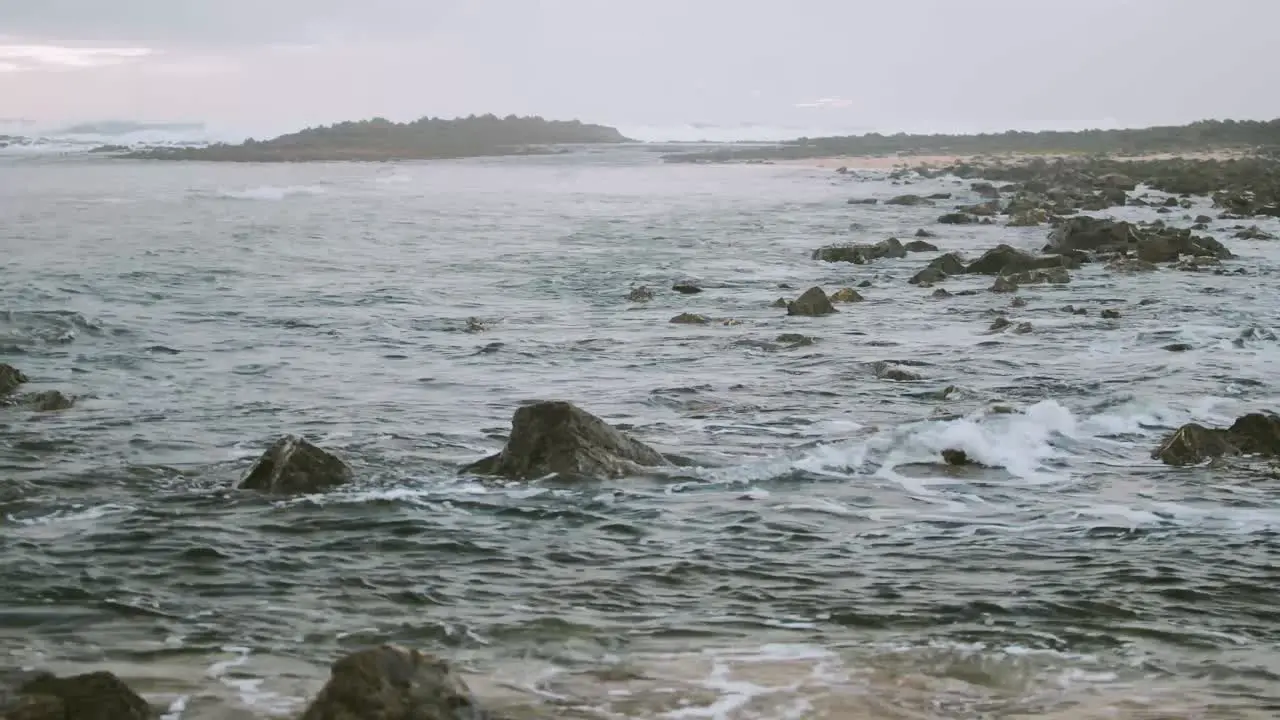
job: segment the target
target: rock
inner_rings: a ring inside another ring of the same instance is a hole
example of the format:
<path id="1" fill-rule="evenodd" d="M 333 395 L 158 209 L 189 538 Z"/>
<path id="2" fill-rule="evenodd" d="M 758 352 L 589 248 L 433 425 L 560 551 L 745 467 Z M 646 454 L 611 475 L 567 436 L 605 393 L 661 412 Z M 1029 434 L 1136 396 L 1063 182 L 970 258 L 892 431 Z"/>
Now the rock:
<path id="1" fill-rule="evenodd" d="M 948 291 L 944 288 L 938 288 L 932 293 L 931 297 L 935 299 L 943 299 L 953 297 L 953 294 Z"/>
<path id="2" fill-rule="evenodd" d="M 297 436 L 287 435 L 276 441 L 250 469 L 239 483 L 239 488 L 275 494 L 314 493 L 340 486 L 353 480 L 353 470 L 339 457 Z"/>
<path id="3" fill-rule="evenodd" d="M 854 205 L 875 205 L 878 203 L 878 199 L 872 198 L 852 198 L 847 200 L 847 204 Z"/>
<path id="4" fill-rule="evenodd" d="M 995 200 L 968 206 L 963 206 L 958 208 L 960 211 L 976 217 L 987 218 L 993 217 L 999 214 L 1001 209 L 999 202 Z"/>
<path id="5" fill-rule="evenodd" d="M 1060 252 L 1070 251 L 1105 252 L 1125 254 L 1135 251 L 1138 258 L 1151 263 L 1175 261 L 1180 255 L 1211 256 L 1225 259 L 1233 256 L 1219 241 L 1209 237 L 1193 235 L 1190 230 L 1162 227 L 1143 228 L 1127 222 L 1081 216 L 1067 219 L 1050 233 L 1050 248 Z"/>
<path id="6" fill-rule="evenodd" d="M 1087 315 L 1087 308 L 1076 308 L 1072 305 L 1066 305 L 1061 309 L 1065 312 L 1075 315 Z"/>
<path id="7" fill-rule="evenodd" d="M 946 279 L 947 275 L 942 271 L 933 267 L 926 267 L 911 277 L 908 282 L 915 285 L 928 286 Z"/>
<path id="8" fill-rule="evenodd" d="M 1097 184 L 1109 188 L 1113 188 L 1128 191 L 1136 190 L 1137 182 L 1128 176 L 1120 173 L 1110 173 L 1101 176 L 1097 180 Z"/>
<path id="9" fill-rule="evenodd" d="M 1035 208 L 1015 213 L 1006 224 L 1010 227 L 1031 227 L 1040 225 L 1048 221 L 1048 215 L 1046 211 L 1041 208 Z"/>
<path id="10" fill-rule="evenodd" d="M 657 451 L 610 426 L 603 420 L 565 401 L 540 401 L 519 407 L 513 415 L 511 436 L 501 452 L 464 467 L 463 473 L 500 476 L 520 480 L 534 479 L 553 474 L 572 477 L 617 478 L 638 472 L 640 468 L 669 465 L 668 461 Z"/>
<path id="11" fill-rule="evenodd" d="M 695 324 L 702 325 L 707 324 L 711 321 L 708 317 L 698 314 L 684 312 L 670 319 L 668 323 L 677 324 Z"/>
<path id="12" fill-rule="evenodd" d="M 1113 309 L 1103 309 L 1099 315 L 1104 319 L 1118 319 L 1121 317 L 1121 313 L 1117 310 Z"/>
<path id="13" fill-rule="evenodd" d="M 864 297 L 860 295 L 857 291 L 851 288 L 843 288 L 833 293 L 829 298 L 831 302 L 850 303 L 863 301 Z"/>
<path id="14" fill-rule="evenodd" d="M 446 662 L 434 656 L 392 645 L 383 645 L 355 652 L 340 659 L 332 665 L 328 681 L 301 716 L 300 720 L 488 720 L 492 716 L 480 708 L 465 682 Z"/>
<path id="15" fill-rule="evenodd" d="M 895 197 L 886 201 L 886 205 L 910 206 L 929 205 L 933 203 L 929 200 L 918 195 L 908 194 Z"/>
<path id="16" fill-rule="evenodd" d="M 1012 325 L 1011 321 L 1004 317 L 997 317 L 988 328 L 988 333 L 996 333 L 1002 331 Z"/>
<path id="17" fill-rule="evenodd" d="M 1009 293 L 1018 291 L 1018 285 L 1009 276 L 997 276 L 990 290 L 997 293 Z"/>
<path id="18" fill-rule="evenodd" d="M 771 307 L 778 308 L 786 308 L 789 302 L 786 298 L 779 298 L 772 303 L 771 302 Z"/>
<path id="19" fill-rule="evenodd" d="M 968 224 L 972 224 L 976 222 L 976 218 L 968 214 L 961 212 L 953 212 L 944 214 L 938 217 L 937 222 L 941 224 L 959 225 Z"/>
<path id="20" fill-rule="evenodd" d="M 702 288 L 692 281 L 681 281 L 676 283 L 672 286 L 672 290 L 678 293 L 687 295 L 691 294 L 695 294 L 703 292 Z"/>
<path id="21" fill-rule="evenodd" d="M 1027 306 L 1028 302 L 1025 298 L 1016 296 L 1011 300 L 1010 306 L 1015 308 L 1019 308 Z"/>
<path id="22" fill-rule="evenodd" d="M 946 253 L 936 258 L 929 263 L 928 267 L 938 270 L 947 275 L 957 275 L 966 273 L 966 268 L 959 256 L 954 253 Z"/>
<path id="23" fill-rule="evenodd" d="M 1197 224 L 1208 225 L 1212 224 L 1213 220 L 1214 219 L 1209 216 L 1201 214 L 1196 216 L 1193 221 L 1193 222 Z"/>
<path id="24" fill-rule="evenodd" d="M 1028 334 L 1033 331 L 1033 327 L 1031 323 L 1026 321 L 1018 323 L 1012 331 L 1016 334 Z"/>
<path id="25" fill-rule="evenodd" d="M 921 375 L 884 361 L 880 361 L 873 364 L 873 370 L 877 378 L 898 382 L 904 382 L 917 381 L 922 379 Z"/>
<path id="26" fill-rule="evenodd" d="M 54 412 L 69 409 L 74 405 L 74 398 L 67 396 L 56 390 L 50 390 L 25 395 L 20 398 L 20 402 L 29 409 L 39 412 Z"/>
<path id="27" fill-rule="evenodd" d="M 6 720 L 149 720 L 157 714 L 143 699 L 116 676 L 108 672 L 97 672 L 61 678 L 46 672 L 21 672 L 10 678 L 13 689 L 0 692 L 0 710 Z"/>
<path id="28" fill-rule="evenodd" d="M 646 286 L 632 287 L 628 294 L 627 299 L 632 302 L 646 302 L 653 299 L 654 295 L 652 291 Z"/>
<path id="29" fill-rule="evenodd" d="M 946 200 L 952 198 L 952 193 L 948 192 L 937 192 L 929 195 L 926 199 L 933 200 Z"/>
<path id="30" fill-rule="evenodd" d="M 825 292 L 819 287 L 813 287 L 806 291 L 796 300 L 788 304 L 787 311 L 788 316 L 820 316 L 836 312 Z"/>
<path id="31" fill-rule="evenodd" d="M 1164 350 L 1172 352 L 1183 352 L 1192 350 L 1193 346 L 1188 343 L 1174 343 L 1163 346 Z"/>
<path id="32" fill-rule="evenodd" d="M 1065 267 L 1054 267 L 1043 270 L 1030 270 L 1004 276 L 1016 285 L 1023 285 L 1047 283 L 1056 284 L 1066 284 L 1070 282 L 1070 276 Z"/>
<path id="33" fill-rule="evenodd" d="M 921 240 L 915 240 L 904 244 L 903 246 L 906 251 L 911 252 L 935 252 L 939 249 L 931 243 Z"/>
<path id="34" fill-rule="evenodd" d="M 471 333 L 481 333 L 488 329 L 488 328 L 485 322 L 479 318 L 475 317 L 468 317 L 465 323 L 464 332 Z"/>
<path id="35" fill-rule="evenodd" d="M 992 183 L 983 181 L 970 183 L 970 189 L 982 197 L 995 199 L 1000 197 L 1000 192 Z"/>
<path id="36" fill-rule="evenodd" d="M 918 238 L 933 238 L 937 235 L 925 229 L 921 228 L 915 232 L 914 236 Z"/>
<path id="37" fill-rule="evenodd" d="M 782 333 L 774 341 L 793 348 L 813 345 L 816 340 L 812 337 L 795 333 Z"/>
<path id="38" fill-rule="evenodd" d="M 14 391 L 22 384 L 28 382 L 28 378 L 18 369 L 8 364 L 0 363 L 0 397 L 11 394 Z"/>
<path id="39" fill-rule="evenodd" d="M 1008 275 L 1026 271 L 1059 267 L 1063 268 L 1078 267 L 1078 261 L 1063 255 L 1033 255 L 1005 244 L 1001 244 L 985 253 L 966 268 L 965 273 L 995 275 L 1001 274 Z"/>
<path id="40" fill-rule="evenodd" d="M 1243 230 L 1236 232 L 1233 237 L 1246 240 L 1275 240 L 1276 236 L 1261 230 L 1256 224 Z"/>
<path id="41" fill-rule="evenodd" d="M 858 264 L 865 264 L 881 258 L 901 258 L 906 256 L 907 252 L 901 242 L 895 238 L 888 239 L 871 245 L 850 245 L 828 246 L 815 250 L 812 254 L 813 259 L 828 262 L 848 262 Z"/>
<path id="42" fill-rule="evenodd" d="M 1181 466 L 1199 463 L 1211 458 L 1243 454 L 1275 457 L 1280 454 L 1280 417 L 1271 413 L 1250 413 L 1239 418 L 1227 429 L 1211 429 L 1195 423 L 1184 425 L 1174 432 L 1152 453 L 1152 457 L 1170 465 Z"/>
<path id="43" fill-rule="evenodd" d="M 946 464 L 954 466 L 964 466 L 973 464 L 965 451 L 957 449 L 945 449 L 940 453 L 943 459 Z"/>
<path id="44" fill-rule="evenodd" d="M 1106 265 L 1106 270 L 1116 273 L 1130 274 L 1154 271 L 1158 269 L 1153 263 L 1137 258 L 1122 257 L 1114 260 Z"/>

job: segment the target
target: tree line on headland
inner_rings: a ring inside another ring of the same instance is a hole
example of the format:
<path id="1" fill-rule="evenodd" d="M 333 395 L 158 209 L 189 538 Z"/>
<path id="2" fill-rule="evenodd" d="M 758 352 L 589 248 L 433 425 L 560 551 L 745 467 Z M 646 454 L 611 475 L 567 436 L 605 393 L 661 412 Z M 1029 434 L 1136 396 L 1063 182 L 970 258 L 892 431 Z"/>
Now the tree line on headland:
<path id="1" fill-rule="evenodd" d="M 510 115 L 502 118 L 489 114 L 455 119 L 424 118 L 406 123 L 397 123 L 381 118 L 310 128 L 263 141 L 251 139 L 239 144 L 216 144 L 205 147 L 152 147 L 121 155 L 128 158 L 148 159 L 263 162 L 356 161 L 439 159 L 540 153 L 549 145 L 615 143 L 628 141 L 617 129 L 576 121 L 559 121 Z"/>
<path id="2" fill-rule="evenodd" d="M 891 135 L 872 133 L 866 135 L 807 138 L 765 146 L 736 145 L 697 152 L 674 153 L 663 157 L 670 162 L 719 162 L 803 159 L 822 157 L 912 155 L 974 155 L 1008 153 L 1047 154 L 1100 154 L 1135 155 L 1239 149 L 1275 151 L 1280 145 L 1280 119 L 1266 121 L 1204 120 L 1181 126 L 1165 126 L 1131 129 L 1064 131 L 1019 131 L 966 135 L 900 133 Z"/>

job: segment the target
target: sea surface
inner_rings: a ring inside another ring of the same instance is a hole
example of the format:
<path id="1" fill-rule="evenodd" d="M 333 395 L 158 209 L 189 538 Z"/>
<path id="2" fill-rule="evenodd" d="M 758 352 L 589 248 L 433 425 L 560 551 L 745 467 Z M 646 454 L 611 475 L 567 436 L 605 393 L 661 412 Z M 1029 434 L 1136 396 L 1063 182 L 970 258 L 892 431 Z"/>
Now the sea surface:
<path id="1" fill-rule="evenodd" d="M 0 158 L 0 359 L 26 370 L 31 390 L 62 389 L 80 400 L 60 414 L 0 408 L 0 649 L 7 663 L 70 672 L 111 669 L 168 711 L 168 719 L 283 717 L 300 711 L 342 651 L 390 640 L 455 660 L 486 704 L 520 718 L 700 719 L 1271 718 L 1280 710 L 1280 482 L 1264 464 L 1174 470 L 1149 459 L 1161 436 L 1188 420 L 1220 425 L 1247 411 L 1280 407 L 1280 242 L 1237 241 L 1219 220 L 1215 232 L 1239 255 L 1224 275 L 1171 271 L 1125 276 L 1087 265 L 1065 286 L 1024 287 L 1020 309 L 982 277 L 946 280 L 945 288 L 980 292 L 941 300 L 906 282 L 934 253 L 860 266 L 810 260 L 821 245 L 936 231 L 938 247 L 972 256 L 1000 242 L 1036 250 L 1046 229 L 935 225 L 941 211 L 979 199 L 950 178 L 897 185 L 881 171 L 841 176 L 804 165 L 664 166 L 653 153 L 627 148 L 555 156 L 409 164 L 245 165 L 142 163 L 97 157 L 19 154 Z M 582 484 L 501 484 L 457 475 L 459 466 L 500 448 L 514 408 L 531 399 L 567 399 L 698 465 L 651 477 Z M 348 457 L 360 476 L 355 486 L 321 495 L 277 500 L 232 489 L 253 458 L 282 433 L 299 433 Z M 818 284 L 830 291 L 863 282 L 865 299 L 824 318 L 789 318 L 770 303 Z M 954 191 L 935 208 L 847 205 L 847 198 Z M 954 469 L 938 464 L 942 449 L 959 448 L 990 468 Z M 1031 334 L 986 334 L 998 314 L 1034 325 Z M 874 363 L 893 362 L 922 376 L 914 382 L 878 378 Z M 733 322 L 688 327 L 667 322 L 686 310 Z M 1154 208 L 1115 208 L 1116 217 L 1155 219 Z M 651 303 L 627 302 L 631 285 L 655 289 Z M 1159 216 L 1183 226 L 1209 206 Z M 699 295 L 671 293 L 673 281 L 699 280 Z M 784 332 L 814 337 L 802 348 L 774 342 Z"/>

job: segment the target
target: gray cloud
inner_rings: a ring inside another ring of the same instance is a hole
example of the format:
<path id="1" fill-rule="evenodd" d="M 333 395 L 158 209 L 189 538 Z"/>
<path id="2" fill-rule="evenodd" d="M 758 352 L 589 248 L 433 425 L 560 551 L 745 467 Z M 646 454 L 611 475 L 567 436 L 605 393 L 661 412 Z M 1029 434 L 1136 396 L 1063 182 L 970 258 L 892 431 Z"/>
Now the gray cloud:
<path id="1" fill-rule="evenodd" d="M 882 0 L 356 0 L 0 0 L 0 43 L 153 48 L 153 55 L 113 67 L 34 78 L 12 59 L 0 74 L 0 92 L 20 115 L 98 117 L 106 114 L 199 117 L 251 125 L 312 122 L 362 116 L 528 112 L 617 123 L 749 122 L 842 128 L 937 130 L 1182 122 L 1202 117 L 1280 117 L 1280 97 L 1263 91 L 1272 68 L 1280 67 L 1280 50 L 1269 36 L 1280 19 L 1280 4 L 1249 0 L 1215 0 L 1210 12 L 1200 0 Z"/>

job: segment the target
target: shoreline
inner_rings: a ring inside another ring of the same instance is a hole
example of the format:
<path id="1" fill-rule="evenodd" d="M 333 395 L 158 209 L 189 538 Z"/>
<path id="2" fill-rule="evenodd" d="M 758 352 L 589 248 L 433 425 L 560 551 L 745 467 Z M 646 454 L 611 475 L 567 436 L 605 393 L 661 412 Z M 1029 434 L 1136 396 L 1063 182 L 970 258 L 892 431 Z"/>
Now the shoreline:
<path id="1" fill-rule="evenodd" d="M 837 155 L 809 158 L 772 160 L 772 164 L 779 166 L 800 167 L 833 170 L 843 167 L 849 170 L 889 170 L 902 167 L 918 167 L 923 165 L 942 167 L 958 163 L 1023 162 L 1038 158 L 1049 160 L 1087 157 L 1081 154 L 1065 153 L 1013 153 L 995 154 L 923 154 L 860 156 Z M 1153 153 L 1134 155 L 1102 154 L 1105 158 L 1118 161 L 1157 161 L 1177 159 L 1196 160 L 1226 160 L 1249 156 L 1248 152 L 1233 150 L 1207 150 L 1187 153 Z"/>

